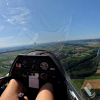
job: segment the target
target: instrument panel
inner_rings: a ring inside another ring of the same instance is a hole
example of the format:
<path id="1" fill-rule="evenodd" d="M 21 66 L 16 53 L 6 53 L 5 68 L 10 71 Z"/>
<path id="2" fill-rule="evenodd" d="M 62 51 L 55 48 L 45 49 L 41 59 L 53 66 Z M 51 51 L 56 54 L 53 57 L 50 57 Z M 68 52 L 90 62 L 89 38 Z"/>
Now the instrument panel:
<path id="1" fill-rule="evenodd" d="M 56 64 L 54 63 L 52 59 L 49 58 L 51 57 L 35 56 L 18 56 L 14 62 L 11 69 L 11 75 L 16 78 L 20 78 L 20 80 L 24 82 L 28 87 L 33 88 L 39 89 L 41 86 L 47 82 L 58 83 L 60 83 L 62 79 L 59 73 L 59 71 Z"/>

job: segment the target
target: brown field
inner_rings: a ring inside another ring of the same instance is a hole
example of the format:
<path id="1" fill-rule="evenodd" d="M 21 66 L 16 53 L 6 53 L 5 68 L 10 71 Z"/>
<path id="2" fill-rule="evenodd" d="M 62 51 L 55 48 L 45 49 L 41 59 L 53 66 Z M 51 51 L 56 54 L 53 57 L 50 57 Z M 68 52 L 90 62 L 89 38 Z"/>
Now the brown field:
<path id="1" fill-rule="evenodd" d="M 82 90 L 86 85 L 88 82 L 92 87 L 92 89 L 100 89 L 100 79 L 93 79 L 95 80 L 91 79 L 93 80 L 85 80 L 81 88 Z"/>
<path id="2" fill-rule="evenodd" d="M 86 42 L 89 44 L 85 46 L 89 46 L 94 47 L 99 47 L 100 45 L 100 43 L 98 42 Z"/>
<path id="3" fill-rule="evenodd" d="M 98 69 L 96 73 L 100 73 L 100 69 L 99 71 Z"/>
<path id="4" fill-rule="evenodd" d="M 77 50 L 82 49 L 82 50 L 87 48 L 81 47 L 76 47 Z"/>
<path id="5" fill-rule="evenodd" d="M 0 77 L 4 76 L 0 74 Z"/>

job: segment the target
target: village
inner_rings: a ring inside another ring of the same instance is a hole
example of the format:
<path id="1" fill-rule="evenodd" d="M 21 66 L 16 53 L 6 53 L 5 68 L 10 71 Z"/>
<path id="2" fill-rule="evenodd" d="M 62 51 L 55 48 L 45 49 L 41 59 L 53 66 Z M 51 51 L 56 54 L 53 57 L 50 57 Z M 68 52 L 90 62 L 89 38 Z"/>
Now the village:
<path id="1" fill-rule="evenodd" d="M 0 68 L 5 68 L 10 69 L 12 67 L 10 66 L 1 66 Z"/>

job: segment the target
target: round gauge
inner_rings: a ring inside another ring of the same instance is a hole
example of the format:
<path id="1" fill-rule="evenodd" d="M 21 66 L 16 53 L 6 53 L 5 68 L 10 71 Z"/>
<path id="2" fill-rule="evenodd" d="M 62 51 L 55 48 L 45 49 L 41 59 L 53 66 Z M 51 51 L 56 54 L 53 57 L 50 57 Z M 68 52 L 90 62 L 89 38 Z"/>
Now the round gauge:
<path id="1" fill-rule="evenodd" d="M 37 64 L 33 64 L 32 67 L 33 70 L 37 69 Z"/>
<path id="2" fill-rule="evenodd" d="M 49 76 L 45 73 L 41 73 L 40 76 L 41 79 L 46 80 L 48 77 Z"/>
<path id="3" fill-rule="evenodd" d="M 43 62 L 40 64 L 40 68 L 43 70 L 47 70 L 48 68 L 48 64 L 45 62 Z"/>
<path id="4" fill-rule="evenodd" d="M 27 61 L 23 61 L 22 64 L 22 65 L 24 68 L 28 68 L 28 62 Z"/>

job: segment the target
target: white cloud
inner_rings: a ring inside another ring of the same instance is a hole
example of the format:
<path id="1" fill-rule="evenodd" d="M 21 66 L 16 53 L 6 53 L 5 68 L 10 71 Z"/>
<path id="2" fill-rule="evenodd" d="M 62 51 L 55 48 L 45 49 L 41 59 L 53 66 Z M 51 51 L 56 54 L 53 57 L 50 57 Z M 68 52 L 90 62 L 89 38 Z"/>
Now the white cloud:
<path id="1" fill-rule="evenodd" d="M 13 36 L 8 36 L 10 37 L 6 37 L 0 38 L 0 47 L 4 47 L 9 45 L 9 43 L 11 40 L 12 38 L 13 40 Z"/>
<path id="2" fill-rule="evenodd" d="M 6 18 L 6 16 L 2 14 L 3 17 Z"/>
<path id="3" fill-rule="evenodd" d="M 26 31 L 28 29 L 25 27 L 23 27 L 22 30 Z"/>
<path id="4" fill-rule="evenodd" d="M 25 23 L 27 22 L 24 21 L 20 22 L 20 24 L 25 25 Z"/>
<path id="5" fill-rule="evenodd" d="M 20 16 L 21 15 L 14 15 L 16 16 L 12 16 L 6 20 L 12 24 L 22 24 L 22 25 L 26 23 L 25 18 Z"/>
<path id="6" fill-rule="evenodd" d="M 10 37 L 6 37 L 0 38 L 0 43 L 6 41 L 7 41 L 13 38 L 13 36 L 8 36 Z"/>
<path id="7" fill-rule="evenodd" d="M 9 5 L 7 2 L 7 7 Z"/>
<path id="8" fill-rule="evenodd" d="M 15 19 L 7 19 L 7 21 L 11 23 L 12 25 L 14 20 Z"/>
<path id="9" fill-rule="evenodd" d="M 38 37 L 38 33 L 37 32 L 33 38 L 34 41 L 36 41 Z"/>
<path id="10" fill-rule="evenodd" d="M 30 12 L 30 10 L 26 8 L 19 7 L 17 8 L 12 8 L 8 9 L 8 14 L 10 14 L 6 21 L 12 24 L 19 24 L 24 25 L 28 22 L 29 18 L 26 16 L 29 16 Z"/>
<path id="11" fill-rule="evenodd" d="M 33 44 L 33 42 L 36 43 L 36 40 L 38 39 L 38 33 L 34 34 L 33 38 L 32 38 L 32 41 L 24 41 L 24 40 L 22 42 L 18 42 L 19 41 L 14 39 L 15 37 L 14 36 L 4 37 L 3 38 L 0 38 L 0 47 L 11 47 L 11 46 L 19 46 L 19 45 Z M 26 28 L 23 28 L 23 30 L 26 30 Z M 15 40 L 14 42 L 13 40 Z M 13 41 L 13 42 L 12 41 Z"/>
<path id="12" fill-rule="evenodd" d="M 0 33 L 4 28 L 4 26 L 2 25 L 0 25 Z"/>

